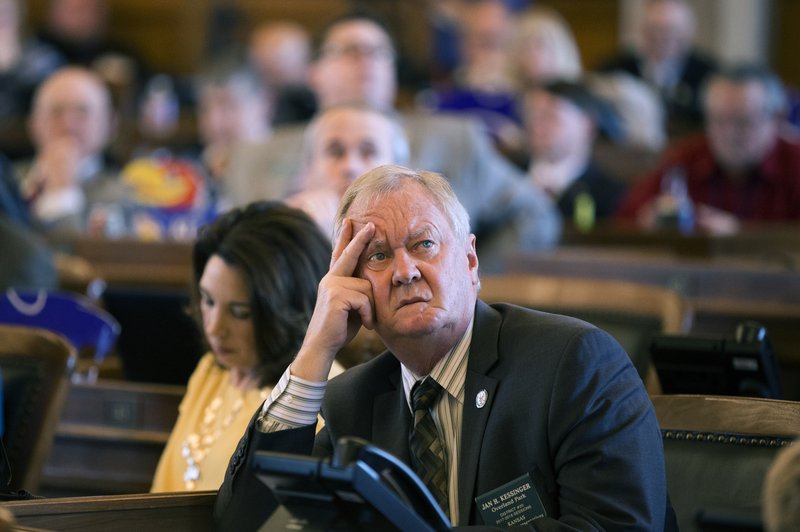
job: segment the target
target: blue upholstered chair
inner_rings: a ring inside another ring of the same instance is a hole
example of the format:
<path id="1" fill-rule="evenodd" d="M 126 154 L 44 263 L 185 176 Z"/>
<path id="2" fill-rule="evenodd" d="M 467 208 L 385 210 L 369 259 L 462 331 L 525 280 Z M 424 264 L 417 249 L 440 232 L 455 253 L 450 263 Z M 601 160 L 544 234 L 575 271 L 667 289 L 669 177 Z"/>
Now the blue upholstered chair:
<path id="1" fill-rule="evenodd" d="M 69 292 L 35 291 L 21 291 L 9 288 L 0 299 L 0 323 L 37 327 L 43 328 L 63 335 L 72 343 L 79 355 L 87 355 L 93 358 L 95 364 L 99 364 L 112 352 L 120 332 L 120 326 L 116 319 L 87 298 L 78 294 Z"/>

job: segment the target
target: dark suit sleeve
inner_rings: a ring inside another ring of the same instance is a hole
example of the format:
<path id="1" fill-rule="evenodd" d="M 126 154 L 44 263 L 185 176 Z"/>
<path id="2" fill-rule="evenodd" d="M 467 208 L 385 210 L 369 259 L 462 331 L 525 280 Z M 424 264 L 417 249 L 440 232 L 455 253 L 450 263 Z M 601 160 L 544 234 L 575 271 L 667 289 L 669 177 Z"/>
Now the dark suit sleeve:
<path id="1" fill-rule="evenodd" d="M 663 528 L 667 504 L 665 472 L 661 435 L 652 405 L 636 372 L 624 351 L 609 335 L 598 329 L 589 329 L 576 335 L 569 344 L 557 367 L 549 405 L 548 428 L 553 465 L 558 492 L 559 517 L 557 525 L 551 518 L 535 522 L 535 528 L 543 530 L 563 529 L 644 530 L 659 530 Z"/>
<path id="2" fill-rule="evenodd" d="M 310 455 L 314 444 L 316 425 L 309 425 L 300 428 L 269 433 L 263 433 L 257 430 L 255 423 L 261 407 L 253 416 L 230 461 L 223 483 L 218 492 L 214 509 L 214 518 L 217 529 L 223 531 L 240 531 L 257 530 L 277 506 L 277 502 L 268 489 L 252 471 L 255 451 L 270 451 Z"/>

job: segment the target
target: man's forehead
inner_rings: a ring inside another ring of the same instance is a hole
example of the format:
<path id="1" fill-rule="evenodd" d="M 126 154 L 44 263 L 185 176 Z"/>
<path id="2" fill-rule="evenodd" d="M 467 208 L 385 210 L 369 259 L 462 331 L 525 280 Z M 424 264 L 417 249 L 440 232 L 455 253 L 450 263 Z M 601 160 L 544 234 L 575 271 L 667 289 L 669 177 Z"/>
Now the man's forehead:
<path id="1" fill-rule="evenodd" d="M 374 222 L 376 229 L 374 237 L 371 239 L 370 244 L 386 242 L 388 237 L 396 237 L 401 236 L 407 238 L 411 238 L 440 233 L 436 223 L 428 218 L 424 217 L 411 218 L 410 220 L 404 220 L 405 223 L 399 224 L 385 224 L 375 219 L 376 212 L 371 215 L 367 213 L 361 216 L 357 215 L 351 218 L 353 224 L 354 232 L 356 232 L 365 226 L 369 222 Z M 400 234 L 387 234 L 387 229 L 392 229 L 399 228 Z"/>
<path id="2" fill-rule="evenodd" d="M 735 83 L 727 80 L 716 80 L 709 86 L 706 100 L 706 104 L 710 111 L 720 108 L 728 109 L 734 107 L 738 109 L 744 106 L 758 107 L 766 103 L 767 97 L 766 90 L 761 84 L 754 82 Z"/>
<path id="3" fill-rule="evenodd" d="M 339 23 L 330 29 L 326 38 L 323 46 L 336 45 L 365 43 L 372 44 L 391 44 L 388 34 L 376 23 L 366 19 L 357 19 Z"/>
<path id="4" fill-rule="evenodd" d="M 390 123 L 388 118 L 377 112 L 368 109 L 346 108 L 329 110 L 320 120 L 319 125 L 319 130 L 332 133 L 340 131 L 358 133 L 362 133 L 366 136 L 373 137 L 377 137 L 388 136 Z"/>
<path id="5" fill-rule="evenodd" d="M 408 188 L 410 183 L 397 190 L 389 192 L 388 194 L 356 199 L 351 206 L 347 215 L 353 222 L 356 231 L 368 222 L 373 222 L 376 226 L 376 236 L 387 229 L 392 230 L 400 229 L 404 232 L 410 234 L 419 234 L 425 232 L 440 232 L 449 226 L 448 218 L 441 211 L 430 197 L 423 192 Z"/>
<path id="6" fill-rule="evenodd" d="M 97 81 L 87 76 L 71 73 L 65 73 L 58 77 L 51 80 L 42 87 L 39 100 L 48 103 L 52 102 L 57 103 L 70 103 L 77 102 L 100 105 L 100 102 L 103 102 L 105 94 L 104 89 Z"/>

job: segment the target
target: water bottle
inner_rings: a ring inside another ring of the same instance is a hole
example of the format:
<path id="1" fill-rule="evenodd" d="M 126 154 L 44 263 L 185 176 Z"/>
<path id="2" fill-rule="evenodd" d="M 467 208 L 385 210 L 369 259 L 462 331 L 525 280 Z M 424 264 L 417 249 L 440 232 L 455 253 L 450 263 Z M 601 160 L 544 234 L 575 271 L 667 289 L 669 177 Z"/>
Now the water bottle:
<path id="1" fill-rule="evenodd" d="M 576 229 L 581 232 L 588 232 L 594 227 L 596 220 L 596 208 L 594 199 L 588 191 L 581 191 L 576 196 L 574 201 L 573 216 L 573 222 Z"/>
<path id="2" fill-rule="evenodd" d="M 689 195 L 685 172 L 682 167 L 673 167 L 665 172 L 661 181 L 661 192 L 656 201 L 656 224 L 659 229 L 666 229 L 677 230 L 684 234 L 692 233 L 694 226 L 694 210 L 692 201 Z"/>
<path id="3" fill-rule="evenodd" d="M 140 111 L 140 126 L 143 133 L 149 137 L 159 139 L 169 138 L 177 129 L 179 116 L 179 102 L 172 79 L 167 74 L 159 74 L 150 79 L 145 88 Z"/>

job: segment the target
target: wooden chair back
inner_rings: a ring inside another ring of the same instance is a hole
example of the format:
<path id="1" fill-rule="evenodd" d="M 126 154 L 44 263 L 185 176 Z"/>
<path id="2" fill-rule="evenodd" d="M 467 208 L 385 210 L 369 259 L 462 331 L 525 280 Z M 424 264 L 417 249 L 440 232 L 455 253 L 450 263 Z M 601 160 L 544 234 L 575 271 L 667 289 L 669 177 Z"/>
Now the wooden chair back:
<path id="1" fill-rule="evenodd" d="M 664 446 L 668 491 L 682 531 L 721 529 L 760 529 L 761 495 L 764 478 L 778 451 L 800 436 L 800 402 L 743 397 L 690 395 L 657 395 L 651 397 L 661 429 Z"/>
<path id="2" fill-rule="evenodd" d="M 516 274 L 482 278 L 479 297 L 488 303 L 505 302 L 549 312 L 569 315 L 589 322 L 609 332 L 629 354 L 637 370 L 645 382 L 650 393 L 658 393 L 660 389 L 655 371 L 650 361 L 649 350 L 650 339 L 653 333 L 681 334 L 689 331 L 692 320 L 692 310 L 687 301 L 675 291 L 661 287 L 624 281 L 584 278 Z"/>
<path id="3" fill-rule="evenodd" d="M 67 372 L 71 362 L 77 355 L 74 347 L 63 337 L 47 330 L 31 327 L 8 325 L 0 325 L 0 372 L 2 370 L 4 426 L 3 440 L 6 448 L 12 475 L 9 488 L 13 490 L 25 489 L 32 492 L 37 489 L 43 466 L 50 452 L 55 428 L 59 418 L 68 385 Z"/>

